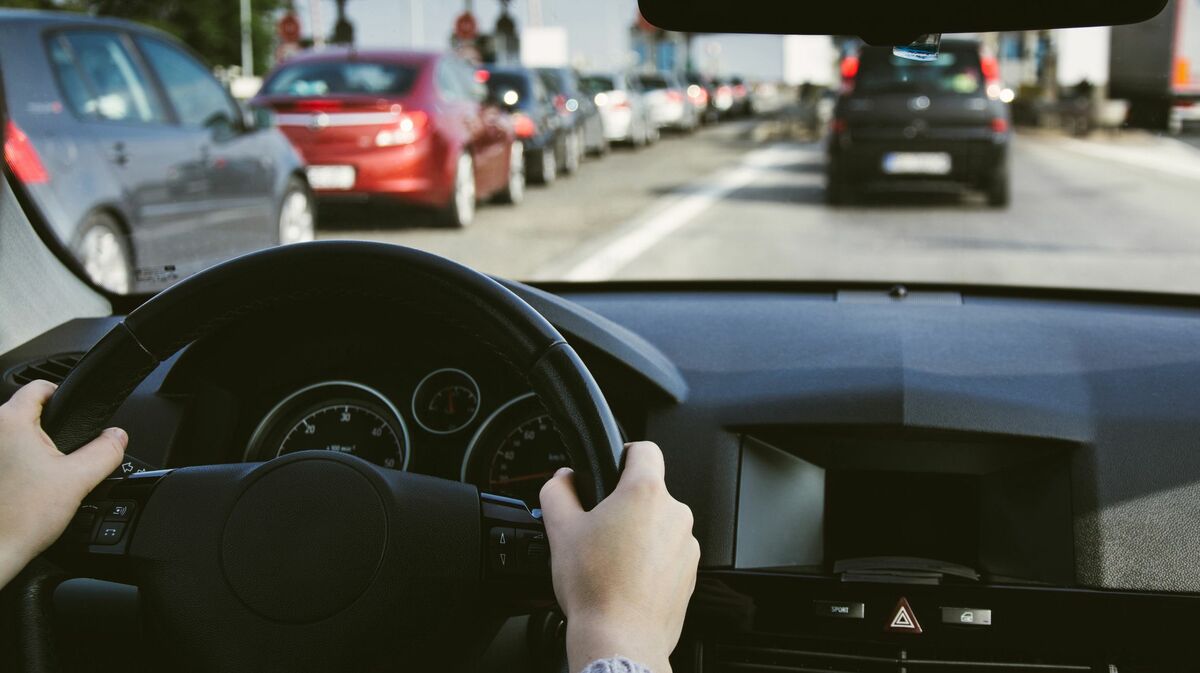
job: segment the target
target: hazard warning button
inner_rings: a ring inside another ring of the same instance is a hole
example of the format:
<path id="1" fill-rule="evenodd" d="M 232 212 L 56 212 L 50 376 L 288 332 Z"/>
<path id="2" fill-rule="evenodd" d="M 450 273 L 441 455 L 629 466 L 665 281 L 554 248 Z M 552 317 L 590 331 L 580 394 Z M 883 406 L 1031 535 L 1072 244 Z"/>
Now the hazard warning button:
<path id="1" fill-rule="evenodd" d="M 922 633 L 922 629 L 917 618 L 915 613 L 906 598 L 901 597 L 891 614 L 885 630 L 893 632 L 898 632 L 916 634 Z"/>

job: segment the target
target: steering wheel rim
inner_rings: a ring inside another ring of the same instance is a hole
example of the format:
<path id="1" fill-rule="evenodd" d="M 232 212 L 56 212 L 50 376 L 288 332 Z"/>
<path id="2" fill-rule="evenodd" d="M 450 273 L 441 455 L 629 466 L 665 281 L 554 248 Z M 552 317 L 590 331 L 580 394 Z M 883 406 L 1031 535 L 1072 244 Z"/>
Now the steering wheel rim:
<path id="1" fill-rule="evenodd" d="M 203 271 L 160 293 L 126 317 L 93 347 L 64 381 L 46 407 L 42 426 L 63 452 L 69 453 L 94 438 L 134 389 L 158 365 L 186 345 L 250 314 L 290 302 L 326 298 L 389 298 L 424 306 L 492 350 L 522 374 L 543 402 L 561 435 L 576 474 L 576 486 L 583 506 L 590 509 L 615 487 L 622 444 L 616 422 L 593 377 L 568 343 L 536 310 L 491 278 L 456 263 L 419 250 L 372 242 L 328 241 L 292 245 L 249 254 Z M 312 474 L 359 474 L 384 501 L 394 497 L 396 503 L 441 498 L 459 513 L 472 511 L 461 485 L 441 486 L 410 477 L 380 476 L 362 460 L 302 455 L 292 461 L 299 467 L 277 470 L 312 484 Z M 229 502 L 241 502 L 263 482 L 273 463 L 258 466 L 225 466 L 221 478 L 231 482 Z M 173 484 L 214 478 L 200 468 L 182 468 L 154 488 L 169 503 Z M 143 566 L 160 566 L 170 553 L 146 552 Z M 395 528 L 394 518 L 410 529 L 422 525 L 405 519 L 405 513 L 392 513 L 384 525 Z M 471 487 L 476 508 L 484 509 L 484 528 L 488 528 L 489 504 Z M 230 514 L 222 529 L 245 527 L 244 516 Z M 162 532 L 160 550 L 181 544 Z M 53 661 L 53 652 L 45 652 L 26 661 Z M 229 586 L 230 562 L 217 563 Z M 139 526 L 148 528 L 156 518 L 145 514 Z M 38 643 L 28 643 L 29 628 L 24 629 L 26 647 L 36 649 Z M 464 529 L 473 526 L 459 515 Z M 246 604 L 246 591 L 242 591 L 238 598 Z M 500 513 L 501 522 L 514 513 Z M 49 638 L 40 646 L 51 648 Z M 142 536 L 154 540 L 154 532 Z"/>

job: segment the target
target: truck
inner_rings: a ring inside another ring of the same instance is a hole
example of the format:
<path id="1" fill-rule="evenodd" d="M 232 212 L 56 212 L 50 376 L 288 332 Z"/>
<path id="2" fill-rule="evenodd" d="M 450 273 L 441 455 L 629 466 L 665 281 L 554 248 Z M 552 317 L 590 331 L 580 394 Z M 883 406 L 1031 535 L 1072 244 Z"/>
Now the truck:
<path id="1" fill-rule="evenodd" d="M 1142 23 L 1112 27 L 1111 38 L 1108 97 L 1129 100 L 1128 123 L 1133 126 L 1178 132 L 1185 121 L 1200 121 L 1200 0 L 1171 0 L 1157 17 Z"/>

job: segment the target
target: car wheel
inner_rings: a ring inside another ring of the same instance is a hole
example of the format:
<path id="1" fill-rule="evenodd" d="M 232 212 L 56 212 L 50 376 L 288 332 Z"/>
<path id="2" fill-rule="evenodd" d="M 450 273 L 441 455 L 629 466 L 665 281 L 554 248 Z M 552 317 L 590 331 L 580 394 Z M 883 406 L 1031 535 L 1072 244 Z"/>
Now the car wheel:
<path id="1" fill-rule="evenodd" d="M 581 131 L 578 130 L 571 133 L 566 140 L 566 148 L 564 162 L 562 169 L 564 174 L 575 174 L 579 169 L 584 142 Z"/>
<path id="2" fill-rule="evenodd" d="M 661 130 L 657 124 L 653 123 L 649 124 L 648 137 L 648 144 L 653 144 L 658 142 L 661 138 Z"/>
<path id="3" fill-rule="evenodd" d="M 839 206 L 850 205 L 854 200 L 854 191 L 849 181 L 840 171 L 830 170 L 826 176 L 825 197 L 826 203 L 832 206 Z"/>
<path id="4" fill-rule="evenodd" d="M 514 140 L 510 149 L 510 155 L 508 179 L 505 189 L 499 194 L 498 199 L 501 203 L 518 204 L 523 200 L 525 189 L 525 156 L 523 143 Z"/>
<path id="5" fill-rule="evenodd" d="M 1004 208 L 1009 206 L 1011 202 L 1010 183 L 1009 175 L 1007 170 L 997 170 L 988 181 L 986 192 L 988 206 L 998 208 Z"/>
<path id="6" fill-rule="evenodd" d="M 475 178 L 473 161 L 469 153 L 464 152 L 459 158 L 456 164 L 453 192 L 445 213 L 444 220 L 446 225 L 453 228 L 465 228 L 473 222 L 475 214 L 476 198 Z"/>
<path id="7" fill-rule="evenodd" d="M 132 256 L 127 236 L 113 217 L 103 213 L 96 213 L 88 217 L 80 231 L 74 250 L 75 255 L 89 277 L 96 285 L 117 294 L 126 294 L 131 291 L 133 283 Z"/>
<path id="8" fill-rule="evenodd" d="M 648 132 L 644 121 L 641 125 L 636 125 L 631 129 L 630 136 L 630 144 L 635 148 L 642 148 L 648 143 Z"/>
<path id="9" fill-rule="evenodd" d="M 552 145 L 547 145 L 538 152 L 539 158 L 537 163 L 531 165 L 534 181 L 539 184 L 548 185 L 554 183 L 557 177 L 558 167 L 556 155 Z"/>
<path id="10" fill-rule="evenodd" d="M 315 237 L 315 219 L 312 194 L 306 183 L 294 176 L 289 181 L 279 208 L 278 229 L 278 243 L 282 245 L 294 243 L 312 241 Z"/>

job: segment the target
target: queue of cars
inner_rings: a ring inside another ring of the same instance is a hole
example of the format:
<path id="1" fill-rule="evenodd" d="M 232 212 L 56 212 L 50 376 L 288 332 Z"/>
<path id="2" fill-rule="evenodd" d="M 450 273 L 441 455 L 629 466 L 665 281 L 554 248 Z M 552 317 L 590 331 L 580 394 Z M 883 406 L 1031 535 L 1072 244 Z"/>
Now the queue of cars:
<path id="1" fill-rule="evenodd" d="M 576 172 L 585 157 L 602 157 L 617 141 L 638 148 L 658 141 L 661 128 L 689 132 L 720 115 L 712 103 L 716 85 L 684 84 L 671 73 L 581 73 L 567 67 L 541 68 L 487 64 L 476 68 L 452 53 L 328 49 L 302 55 L 283 63 L 266 77 L 261 92 L 249 103 L 253 108 L 269 110 L 280 128 L 307 163 L 308 180 L 320 204 L 385 203 L 431 208 L 444 226 L 459 228 L 472 224 L 477 202 L 491 199 L 512 204 L 521 202 L 526 182 L 545 185 Z"/>
<path id="2" fill-rule="evenodd" d="M 690 130 L 706 119 L 716 91 L 683 85 L 671 74 L 579 73 L 570 68 L 476 67 L 451 53 L 384 50 L 327 49 L 299 55 L 275 67 L 247 108 L 239 105 L 194 52 L 164 32 L 131 22 L 72 13 L 0 9 L 0 59 L 8 111 L 4 148 L 5 165 L 47 223 L 52 236 L 97 285 L 117 294 L 155 291 L 210 265 L 250 250 L 314 239 L 318 207 L 372 203 L 415 206 L 434 212 L 438 224 L 461 229 L 474 221 L 476 204 L 487 199 L 516 205 L 523 199 L 527 181 L 544 185 L 576 172 L 586 156 L 603 156 L 615 141 L 641 148 L 658 140 L 661 127 Z"/>

